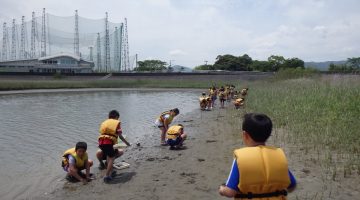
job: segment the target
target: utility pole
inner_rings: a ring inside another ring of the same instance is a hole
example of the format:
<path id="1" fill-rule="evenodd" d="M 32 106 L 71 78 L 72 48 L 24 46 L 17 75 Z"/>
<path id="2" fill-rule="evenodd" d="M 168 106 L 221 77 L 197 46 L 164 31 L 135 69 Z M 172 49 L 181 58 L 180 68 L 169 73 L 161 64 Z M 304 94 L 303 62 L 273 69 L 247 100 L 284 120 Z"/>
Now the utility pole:
<path id="1" fill-rule="evenodd" d="M 8 59 L 8 48 L 7 50 L 8 46 L 8 31 L 7 26 L 5 21 L 3 24 L 3 35 L 2 50 L 2 60 L 5 61 Z"/>
<path id="2" fill-rule="evenodd" d="M 16 48 L 17 44 L 16 41 L 17 43 L 16 30 L 16 23 L 15 19 L 13 19 L 12 24 L 12 36 L 11 51 L 11 58 L 12 60 L 16 60 Z"/>
<path id="3" fill-rule="evenodd" d="M 122 39 L 123 55 L 123 70 L 125 71 L 129 70 L 130 63 L 129 58 L 129 50 L 128 35 L 127 22 L 127 18 L 125 18 L 124 21 L 123 35 Z"/>
<path id="4" fill-rule="evenodd" d="M 31 42 L 30 47 L 31 45 L 30 50 L 30 58 L 32 58 L 32 59 L 36 57 L 36 38 L 37 34 L 36 27 L 36 23 L 35 12 L 32 12 L 31 29 Z"/>
<path id="5" fill-rule="evenodd" d="M 124 57 L 123 56 L 123 23 L 121 23 L 120 25 L 119 32 L 119 36 L 118 34 L 119 40 L 119 51 L 120 55 L 119 60 L 119 71 L 120 71 L 124 70 L 122 69 Z"/>
<path id="6" fill-rule="evenodd" d="M 25 49 L 26 49 L 25 45 L 26 47 L 26 33 L 25 20 L 25 16 L 22 16 L 21 30 L 21 34 L 20 49 L 20 59 L 24 59 L 26 58 L 26 54 Z"/>
<path id="7" fill-rule="evenodd" d="M 46 16 L 45 12 L 45 8 L 43 8 L 42 21 L 42 27 L 41 42 L 41 57 L 47 56 L 46 55 L 46 19 L 45 21 Z"/>
<path id="8" fill-rule="evenodd" d="M 90 52 L 89 56 L 90 54 L 89 59 L 92 63 L 93 61 L 93 47 L 91 45 L 89 48 Z"/>
<path id="9" fill-rule="evenodd" d="M 101 71 L 102 73 L 102 69 L 101 54 L 101 46 L 100 33 L 97 33 L 97 47 L 96 45 L 97 49 L 96 48 L 97 52 L 97 67 L 100 73 Z"/>
<path id="10" fill-rule="evenodd" d="M 110 70 L 110 42 L 109 29 L 108 18 L 108 14 L 106 11 L 105 15 L 106 13 L 105 22 L 105 72 L 111 71 Z"/>
<path id="11" fill-rule="evenodd" d="M 120 59 L 121 54 L 120 56 L 119 45 L 119 33 L 118 35 L 119 30 L 116 26 L 115 28 L 114 37 L 114 44 L 115 42 L 114 47 L 114 69 L 118 69 L 119 67 L 120 61 L 119 63 Z"/>
<path id="12" fill-rule="evenodd" d="M 79 49 L 79 34 L 78 19 L 78 10 L 75 10 L 75 25 L 74 40 L 74 53 L 76 56 L 80 56 Z"/>

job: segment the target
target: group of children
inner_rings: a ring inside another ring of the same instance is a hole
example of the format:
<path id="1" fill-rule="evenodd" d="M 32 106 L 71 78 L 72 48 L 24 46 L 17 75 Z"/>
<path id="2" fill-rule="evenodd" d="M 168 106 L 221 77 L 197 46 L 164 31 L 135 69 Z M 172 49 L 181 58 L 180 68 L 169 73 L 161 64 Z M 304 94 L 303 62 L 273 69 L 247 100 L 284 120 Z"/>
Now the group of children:
<path id="1" fill-rule="evenodd" d="M 119 119 L 120 116 L 118 111 L 113 110 L 108 114 L 108 119 L 101 123 L 99 131 L 98 144 L 99 149 L 96 153 L 96 156 L 99 161 L 99 169 L 102 170 L 106 169 L 105 175 L 103 179 L 106 183 L 110 182 L 115 174 L 115 171 L 113 171 L 113 164 L 115 159 L 123 155 L 123 150 L 119 149 L 114 149 L 114 145 L 118 143 L 118 138 L 124 142 L 128 147 L 130 144 L 122 135 L 121 123 Z M 81 181 L 85 184 L 91 180 L 90 168 L 93 164 L 93 161 L 90 160 L 86 151 L 87 149 L 87 144 L 84 142 L 78 142 L 75 147 L 76 148 L 71 148 L 65 151 L 63 155 L 62 166 L 65 172 L 67 172 L 67 178 L 71 180 L 77 181 Z M 86 169 L 86 174 L 84 174 L 80 171 Z"/>
<path id="2" fill-rule="evenodd" d="M 98 144 L 99 149 L 96 153 L 96 156 L 99 162 L 99 170 L 107 170 L 103 179 L 106 183 L 111 182 L 112 178 L 115 174 L 113 170 L 113 164 L 115 159 L 124 154 L 123 150 L 114 147 L 118 142 L 118 138 L 128 146 L 131 144 L 122 136 L 121 122 L 119 119 L 120 116 L 118 111 L 113 110 L 108 114 L 108 119 L 101 123 L 99 131 Z M 63 153 L 62 160 L 62 167 L 67 174 L 67 179 L 71 181 L 80 181 L 85 184 L 91 180 L 90 168 L 93 164 L 92 160 L 88 159 L 87 148 L 87 143 L 83 142 L 78 142 L 75 147 L 67 150 Z M 169 145 L 171 149 L 177 149 L 182 147 L 183 143 L 187 136 L 184 132 L 184 126 L 181 124 L 170 126 L 175 116 L 179 114 L 179 108 L 174 108 L 174 109 L 161 113 L 155 123 L 161 131 L 161 145 Z M 86 170 L 86 174 L 81 173 L 82 170 Z"/>
<path id="3" fill-rule="evenodd" d="M 244 117 L 242 125 L 242 140 L 246 147 L 241 148 L 234 150 L 234 158 L 229 176 L 226 182 L 219 187 L 219 194 L 230 198 L 241 199 L 286 199 L 287 194 L 295 188 L 296 184 L 296 179 L 288 168 L 287 159 L 282 149 L 265 145 L 271 134 L 273 125 L 271 119 L 264 114 L 252 113 L 246 113 Z M 100 151 L 99 149 L 96 154 L 100 164 L 99 169 L 106 169 L 106 174 L 103 181 L 107 183 L 112 180 L 112 166 L 115 159 L 123 155 L 123 150 L 114 149 L 113 145 L 117 143 L 119 137 L 127 146 L 131 146 L 122 135 L 121 124 L 118 111 L 114 110 L 109 113 L 109 118 L 102 123 L 99 130 L 100 134 L 98 138 Z M 74 148 L 69 149 L 64 152 L 62 166 L 69 176 L 82 182 L 85 184 L 91 180 L 90 168 L 94 162 L 88 159 L 87 146 L 86 142 L 78 142 Z M 170 125 L 175 117 L 179 114 L 179 109 L 175 108 L 160 114 L 155 123 L 161 132 L 160 140 L 162 145 L 168 145 L 172 149 L 181 148 L 187 136 L 184 132 L 184 127 L 182 124 Z M 220 99 L 233 95 L 230 92 L 221 97 L 220 93 L 225 91 L 225 87 L 221 87 L 218 91 L 214 86 L 209 93 L 213 95 L 218 93 Z M 243 96 L 247 94 L 248 89 L 244 88 L 239 94 Z M 210 100 L 214 100 L 214 96 L 209 96 Z M 81 170 L 86 170 L 86 174 L 81 173 Z M 235 91 L 233 97 L 238 95 Z"/>
<path id="4" fill-rule="evenodd" d="M 233 85 L 226 85 L 224 86 L 219 87 L 221 88 L 217 88 L 214 86 L 209 88 L 208 94 L 205 92 L 201 93 L 203 94 L 199 97 L 200 109 L 203 110 L 210 110 L 214 108 L 216 99 L 219 98 L 220 104 L 220 108 L 224 108 L 225 107 L 225 103 L 226 101 L 230 102 L 232 99 L 235 109 L 238 109 L 244 106 L 245 102 L 245 96 L 246 96 L 248 92 L 248 87 L 244 88 L 240 91 L 235 90 L 235 86 Z"/>

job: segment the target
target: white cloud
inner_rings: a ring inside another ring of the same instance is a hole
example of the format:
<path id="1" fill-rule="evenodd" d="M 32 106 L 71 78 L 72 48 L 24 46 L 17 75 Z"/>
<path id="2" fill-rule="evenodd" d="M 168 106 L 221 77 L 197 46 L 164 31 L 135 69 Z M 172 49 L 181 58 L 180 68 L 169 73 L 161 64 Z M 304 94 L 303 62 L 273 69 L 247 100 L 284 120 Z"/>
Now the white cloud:
<path id="1" fill-rule="evenodd" d="M 188 54 L 184 51 L 179 49 L 173 49 L 175 50 L 171 50 L 169 53 L 170 56 L 181 56 L 186 55 Z"/>
<path id="2" fill-rule="evenodd" d="M 205 59 L 212 63 L 217 55 L 230 53 L 236 55 L 248 54 L 255 59 L 264 59 L 273 54 L 278 54 L 287 57 L 298 57 L 305 60 L 313 60 L 317 61 L 343 59 L 354 56 L 360 56 L 360 14 L 357 9 L 360 5 L 360 0 L 347 0 L 346 3 L 334 0 L 325 1 L 317 0 L 292 1 L 288 0 L 246 0 L 242 1 L 232 0 L 139 0 L 135 1 L 129 0 L 109 0 L 104 2 L 83 0 L 74 1 L 70 0 L 62 0 L 61 2 L 41 0 L 1 0 L 0 15 L 1 23 L 14 17 L 18 19 L 24 14 L 28 20 L 34 9 L 39 17 L 42 7 L 46 7 L 48 12 L 60 16 L 72 15 L 75 9 L 79 10 L 80 15 L 89 18 L 103 18 L 105 11 L 109 12 L 110 21 L 121 22 L 124 17 L 128 17 L 130 54 L 139 54 L 139 60 L 151 57 L 152 59 L 171 60 L 175 55 L 177 64 L 188 66 L 194 66 L 202 64 Z"/>

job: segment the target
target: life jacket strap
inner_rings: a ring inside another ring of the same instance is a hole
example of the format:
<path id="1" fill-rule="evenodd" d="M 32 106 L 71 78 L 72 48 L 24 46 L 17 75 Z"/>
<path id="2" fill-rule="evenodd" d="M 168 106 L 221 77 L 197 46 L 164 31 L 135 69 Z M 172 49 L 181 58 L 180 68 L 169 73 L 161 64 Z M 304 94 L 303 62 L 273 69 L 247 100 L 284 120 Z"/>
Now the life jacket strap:
<path id="1" fill-rule="evenodd" d="M 280 190 L 282 191 L 277 191 L 269 193 L 254 194 L 250 192 L 245 194 L 246 193 L 240 193 L 235 195 L 235 198 L 243 198 L 247 199 L 258 198 L 265 198 L 281 196 L 287 196 L 287 194 L 288 194 L 286 190 Z"/>

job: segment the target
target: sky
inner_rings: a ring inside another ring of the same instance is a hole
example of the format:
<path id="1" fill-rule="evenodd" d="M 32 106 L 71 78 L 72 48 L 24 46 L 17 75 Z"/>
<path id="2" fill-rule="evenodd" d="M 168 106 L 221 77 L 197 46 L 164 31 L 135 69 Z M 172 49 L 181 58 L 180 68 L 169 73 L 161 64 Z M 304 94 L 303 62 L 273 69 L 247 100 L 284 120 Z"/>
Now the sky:
<path id="1" fill-rule="evenodd" d="M 139 60 L 152 59 L 158 59 L 169 63 L 191 67 L 203 64 L 207 61 L 211 64 L 215 62 L 218 55 L 230 54 L 238 56 L 247 54 L 254 59 L 265 60 L 272 55 L 281 55 L 286 58 L 297 57 L 305 61 L 328 61 L 345 60 L 350 57 L 360 57 L 360 0 L 354 0 L 249 0 L 101 0 L 4 0 L 0 0 L 0 23 L 6 22 L 10 23 L 12 18 L 19 20 L 24 15 L 27 19 L 31 19 L 31 12 L 35 11 L 39 15 L 44 7 L 48 13 L 60 16 L 68 16 L 73 15 L 76 8 L 82 17 L 97 19 L 104 18 L 105 12 L 109 13 L 110 22 L 122 22 L 125 16 L 128 21 L 130 55 L 138 54 Z"/>

